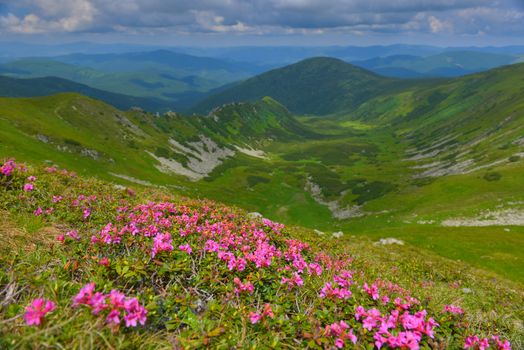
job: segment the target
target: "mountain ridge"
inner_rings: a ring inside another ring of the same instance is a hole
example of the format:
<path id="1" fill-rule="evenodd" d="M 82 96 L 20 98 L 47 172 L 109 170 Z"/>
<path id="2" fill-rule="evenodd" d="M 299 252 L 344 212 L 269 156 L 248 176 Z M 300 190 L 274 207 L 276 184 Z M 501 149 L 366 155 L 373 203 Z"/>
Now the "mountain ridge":
<path id="1" fill-rule="evenodd" d="M 390 89 L 396 79 L 383 77 L 338 59 L 329 57 L 315 57 L 261 74 L 246 80 L 229 89 L 224 90 L 203 100 L 190 110 L 204 113 L 215 107 L 225 103 L 257 100 L 265 96 L 270 96 L 283 104 L 293 112 L 300 114 L 329 114 L 345 109 L 355 108 L 362 101 L 377 94 L 383 89 Z"/>

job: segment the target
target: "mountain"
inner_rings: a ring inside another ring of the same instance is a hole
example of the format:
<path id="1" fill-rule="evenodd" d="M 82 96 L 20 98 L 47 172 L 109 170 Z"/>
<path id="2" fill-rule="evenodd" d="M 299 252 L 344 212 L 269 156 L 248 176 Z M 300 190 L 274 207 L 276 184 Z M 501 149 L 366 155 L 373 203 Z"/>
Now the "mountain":
<path id="1" fill-rule="evenodd" d="M 190 55 L 167 50 L 154 50 L 156 51 L 136 52 L 131 52 L 115 54 L 74 54 L 52 57 L 57 61 L 80 66 L 84 66 L 107 72 L 140 70 L 145 66 L 153 64 L 183 71 L 208 71 L 223 70 L 231 73 L 252 74 L 259 73 L 262 68 L 249 63 L 236 61 Z"/>
<path id="2" fill-rule="evenodd" d="M 295 64 L 269 71 L 244 81 L 232 87 L 204 99 L 191 109 L 200 112 L 206 112 L 215 107 L 226 103 L 244 101 L 253 101 L 266 96 L 270 96 L 286 106 L 291 112 L 302 114 L 327 114 L 353 108 L 368 99 L 394 87 L 396 82 L 394 79 L 386 78 L 334 58 L 320 57 L 303 60 Z"/>
<path id="3" fill-rule="evenodd" d="M 158 50 L 149 52 L 136 52 L 117 54 L 74 54 L 49 58 L 24 58 L 0 64 L 0 73 L 19 78 L 29 78 L 53 76 L 70 80 L 102 90 L 139 97 L 144 97 L 160 99 L 175 103 L 178 109 L 187 108 L 193 99 L 207 92 L 232 82 L 252 76 L 263 71 L 264 67 L 252 64 L 237 62 L 232 62 L 218 59 L 192 56 L 165 50 Z"/>
<path id="4" fill-rule="evenodd" d="M 53 77 L 49 77 L 26 79 L 20 79 L 3 76 L 0 76 L 0 96 L 9 97 L 28 97 L 45 96 L 62 92 L 76 92 L 97 99 L 104 101 L 118 108 L 126 110 L 133 107 L 139 107 L 147 110 L 154 111 L 168 110 L 173 108 L 173 104 L 159 99 L 136 97 L 100 90 L 88 86 L 64 79 Z"/>
<path id="5" fill-rule="evenodd" d="M 475 51 L 451 51 L 447 52 L 423 57 L 408 55 L 398 55 L 383 57 L 378 57 L 363 61 L 353 61 L 352 63 L 358 66 L 386 76 L 410 78 L 417 77 L 448 77 L 464 75 L 476 72 L 488 70 L 497 67 L 514 63 L 518 60 L 518 56 L 498 54 Z"/>

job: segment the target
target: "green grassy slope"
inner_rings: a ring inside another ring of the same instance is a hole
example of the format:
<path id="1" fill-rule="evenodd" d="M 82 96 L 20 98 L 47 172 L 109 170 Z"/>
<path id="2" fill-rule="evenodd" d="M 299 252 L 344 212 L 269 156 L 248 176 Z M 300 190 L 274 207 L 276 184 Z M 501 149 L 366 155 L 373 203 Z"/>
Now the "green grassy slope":
<path id="1" fill-rule="evenodd" d="M 344 340 L 345 348 L 372 349 L 380 323 L 369 328 L 358 314 L 357 307 L 393 316 L 389 329 L 393 336 L 413 329 L 404 319 L 422 319 L 425 325 L 417 343 L 421 348 L 462 348 L 467 337 L 474 334 L 490 339 L 495 334 L 510 341 L 514 349 L 521 349 L 524 332 L 522 326 L 524 296 L 520 286 L 487 271 L 474 269 L 464 263 L 441 258 L 437 255 L 407 246 L 377 246 L 367 238 L 339 239 L 318 236 L 310 230 L 249 217 L 245 211 L 207 200 L 193 200 L 172 194 L 169 190 L 138 186 L 131 188 L 75 174 L 63 168 L 37 167 L 21 163 L 0 177 L 0 282 L 2 301 L 0 308 L 0 348 L 7 349 L 50 347 L 67 348 L 162 349 L 177 347 L 188 349 L 211 348 L 299 348 L 328 349 Z M 38 297 L 54 305 L 36 317 L 40 324 L 26 324 L 36 319 L 28 312 Z M 330 326 L 343 320 L 357 338 L 351 339 Z M 345 297 L 329 293 L 330 285 L 348 293 Z M 458 307 L 461 314 L 453 314 L 443 309 L 451 304 Z M 22 189 L 26 183 L 34 184 L 31 191 Z"/>

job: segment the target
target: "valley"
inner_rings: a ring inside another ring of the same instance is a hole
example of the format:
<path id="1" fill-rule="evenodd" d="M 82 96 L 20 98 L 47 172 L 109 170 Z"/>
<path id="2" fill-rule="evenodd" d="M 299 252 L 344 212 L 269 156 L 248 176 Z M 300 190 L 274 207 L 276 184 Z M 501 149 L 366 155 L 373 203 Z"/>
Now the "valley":
<path id="1" fill-rule="evenodd" d="M 219 93 L 202 104 L 219 106 L 201 115 L 189 116 L 171 112 L 159 116 L 136 109 L 125 112 L 74 93 L 24 99 L 4 98 L 0 100 L 0 155 L 39 163 L 50 162 L 89 175 L 116 182 L 158 186 L 195 198 L 209 198 L 256 212 L 277 221 L 327 232 L 344 232 L 339 241 L 347 242 L 358 236 L 375 240 L 392 237 L 447 258 L 458 259 L 520 283 L 524 281 L 521 246 L 524 242 L 522 177 L 523 171 L 524 65 L 518 64 L 456 79 L 398 82 L 378 76 L 337 60 L 318 58 L 267 73 Z M 279 79 L 289 81 L 284 94 L 265 82 L 285 86 Z M 326 65 L 341 79 L 338 83 L 325 70 Z M 319 86 L 318 96 L 305 93 L 315 86 Z M 334 101 L 319 109 L 322 100 Z M 295 80 L 294 73 L 308 78 Z M 228 100 L 225 96 L 236 96 L 237 101 Z M 366 98 L 356 94 L 364 90 Z"/>

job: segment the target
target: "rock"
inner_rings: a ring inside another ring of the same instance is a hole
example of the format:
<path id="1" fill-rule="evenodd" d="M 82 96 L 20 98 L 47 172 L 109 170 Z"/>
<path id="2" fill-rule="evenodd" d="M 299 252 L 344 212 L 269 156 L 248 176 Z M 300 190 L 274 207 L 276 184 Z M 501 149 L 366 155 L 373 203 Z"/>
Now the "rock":
<path id="1" fill-rule="evenodd" d="M 332 237 L 335 238 L 340 238 L 345 234 L 341 231 L 336 232 L 332 233 Z"/>
<path id="2" fill-rule="evenodd" d="M 259 219 L 263 218 L 263 215 L 261 213 L 257 212 L 251 212 L 247 214 L 247 217 L 251 219 Z"/>
<path id="3" fill-rule="evenodd" d="M 377 245 L 390 245 L 395 244 L 400 245 L 404 245 L 404 242 L 395 238 L 383 238 L 374 244 Z"/>
<path id="4" fill-rule="evenodd" d="M 36 135 L 37 140 L 38 140 L 44 143 L 49 143 L 49 138 L 46 136 L 41 134 L 37 134 L 39 135 Z"/>
<path id="5" fill-rule="evenodd" d="M 325 233 L 319 230 L 315 229 L 314 228 L 314 232 L 318 235 L 321 236 L 325 235 Z"/>

